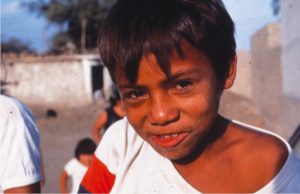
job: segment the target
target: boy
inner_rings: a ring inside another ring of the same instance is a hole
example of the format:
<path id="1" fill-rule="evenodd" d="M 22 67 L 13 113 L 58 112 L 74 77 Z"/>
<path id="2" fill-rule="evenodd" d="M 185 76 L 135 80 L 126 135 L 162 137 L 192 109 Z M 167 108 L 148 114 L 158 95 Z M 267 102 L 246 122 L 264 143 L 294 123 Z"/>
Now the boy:
<path id="1" fill-rule="evenodd" d="M 234 25 L 221 0 L 118 0 L 100 29 L 99 40 L 100 54 L 119 90 L 123 102 L 126 117 L 112 126 L 105 134 L 96 152 L 92 162 L 81 184 L 79 192 L 144 193 L 171 193 L 234 192 L 300 192 L 300 164 L 290 147 L 283 139 L 272 133 L 223 118 L 218 112 L 219 101 L 223 90 L 231 87 L 235 79 L 236 63 L 234 32 Z"/>
<path id="2" fill-rule="evenodd" d="M 93 154 L 96 148 L 96 145 L 92 139 L 88 138 L 84 138 L 79 141 L 76 146 L 75 151 L 75 158 L 72 158 L 65 166 L 60 176 L 60 189 L 61 193 L 69 193 L 67 187 L 67 183 L 70 176 L 72 179 L 72 186 L 70 194 L 71 193 L 77 193 L 79 186 L 80 183 L 87 169 L 90 164 Z"/>

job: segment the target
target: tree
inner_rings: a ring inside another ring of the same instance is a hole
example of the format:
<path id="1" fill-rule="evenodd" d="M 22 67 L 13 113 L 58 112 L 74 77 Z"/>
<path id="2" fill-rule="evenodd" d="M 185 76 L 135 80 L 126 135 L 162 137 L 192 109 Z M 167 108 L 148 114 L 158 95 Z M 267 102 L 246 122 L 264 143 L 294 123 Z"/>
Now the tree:
<path id="1" fill-rule="evenodd" d="M 28 43 L 25 43 L 20 40 L 16 38 L 12 38 L 6 41 L 1 42 L 1 53 L 12 53 L 21 54 L 19 53 L 25 52 L 34 53 L 33 49 L 31 48 L 30 47 Z"/>
<path id="2" fill-rule="evenodd" d="M 96 47 L 97 40 L 97 36 L 99 28 L 107 14 L 109 9 L 114 1 L 112 0 L 47 0 L 40 0 L 38 1 L 31 1 L 26 3 L 25 5 L 29 10 L 38 12 L 40 16 L 44 17 L 48 20 L 50 24 L 55 24 L 61 26 L 66 26 L 67 28 L 64 32 L 60 32 L 54 37 L 59 40 L 59 36 L 63 36 L 65 40 L 67 35 L 72 43 L 76 46 L 77 50 L 80 50 L 83 54 L 87 49 L 91 49 Z"/>
<path id="3" fill-rule="evenodd" d="M 49 52 L 54 54 L 65 53 L 71 53 L 75 52 L 76 48 L 76 46 L 75 46 L 70 38 L 67 33 L 63 32 L 57 32 L 52 38 L 52 47 Z"/>

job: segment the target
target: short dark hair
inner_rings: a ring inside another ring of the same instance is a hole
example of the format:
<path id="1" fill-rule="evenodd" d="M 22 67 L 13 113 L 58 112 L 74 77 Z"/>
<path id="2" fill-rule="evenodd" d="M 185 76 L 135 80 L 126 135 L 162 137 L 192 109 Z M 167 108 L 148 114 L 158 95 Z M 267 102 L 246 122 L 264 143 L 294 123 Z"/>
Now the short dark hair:
<path id="1" fill-rule="evenodd" d="M 79 161 L 79 156 L 82 154 L 92 154 L 94 153 L 96 149 L 96 145 L 94 141 L 90 138 L 83 138 L 85 139 L 81 139 L 77 144 L 75 150 L 75 156 Z"/>
<path id="2" fill-rule="evenodd" d="M 231 62 L 235 56 L 236 45 L 234 35 L 234 24 L 225 7 L 221 0 L 118 0 L 111 10 L 101 27 L 98 40 L 100 56 L 109 70 L 114 82 L 116 66 L 123 69 L 131 83 L 136 81 L 140 61 L 143 55 L 151 53 L 155 55 L 160 66 L 166 75 L 169 75 L 170 64 L 169 59 L 174 49 L 181 58 L 184 58 L 184 54 L 181 48 L 181 43 L 184 39 L 195 48 L 203 52 L 208 58 L 212 64 L 217 76 L 219 82 L 223 83 L 227 77 Z"/>

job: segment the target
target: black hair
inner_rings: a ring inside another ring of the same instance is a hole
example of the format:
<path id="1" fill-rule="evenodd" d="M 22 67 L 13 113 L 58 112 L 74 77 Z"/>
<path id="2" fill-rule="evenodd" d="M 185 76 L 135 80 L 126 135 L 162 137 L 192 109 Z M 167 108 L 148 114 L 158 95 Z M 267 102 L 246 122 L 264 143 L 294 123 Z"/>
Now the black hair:
<path id="1" fill-rule="evenodd" d="M 79 156 L 82 154 L 92 154 L 94 153 L 96 149 L 96 145 L 94 141 L 90 138 L 83 138 L 85 139 L 81 139 L 77 144 L 75 150 L 75 156 L 79 161 Z"/>
<path id="2" fill-rule="evenodd" d="M 219 82 L 223 84 L 228 75 L 230 64 L 235 56 L 236 45 L 234 35 L 234 24 L 225 7 L 221 0 L 118 0 L 111 10 L 100 29 L 98 42 L 100 55 L 115 82 L 115 69 L 122 68 L 125 72 L 130 82 L 135 83 L 140 61 L 143 56 L 150 53 L 154 54 L 161 68 L 167 76 L 169 75 L 170 63 L 170 56 L 175 49 L 180 58 L 184 58 L 184 54 L 181 47 L 182 40 L 186 41 L 195 48 L 203 52 L 208 58 L 213 66 Z"/>

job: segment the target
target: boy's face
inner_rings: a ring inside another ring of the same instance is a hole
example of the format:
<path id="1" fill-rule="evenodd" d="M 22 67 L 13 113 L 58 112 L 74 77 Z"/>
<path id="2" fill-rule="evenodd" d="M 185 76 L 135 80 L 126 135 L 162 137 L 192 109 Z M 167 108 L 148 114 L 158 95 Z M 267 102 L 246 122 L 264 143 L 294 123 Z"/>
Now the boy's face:
<path id="1" fill-rule="evenodd" d="M 142 58 L 138 72 L 136 84 L 131 84 L 126 77 L 124 72 L 117 70 L 116 77 L 116 81 L 122 97 L 127 118 L 138 134 L 154 148 L 161 155 L 172 160 L 176 160 L 181 159 L 193 152 L 198 144 L 201 142 L 214 123 L 217 113 L 221 91 L 218 91 L 217 79 L 212 66 L 207 58 L 200 52 L 192 47 L 187 43 L 183 42 L 182 47 L 185 54 L 184 59 L 180 59 L 176 54 L 172 55 L 170 59 L 171 64 L 170 69 L 170 77 L 166 76 L 159 66 L 154 55 L 150 54 Z"/>

